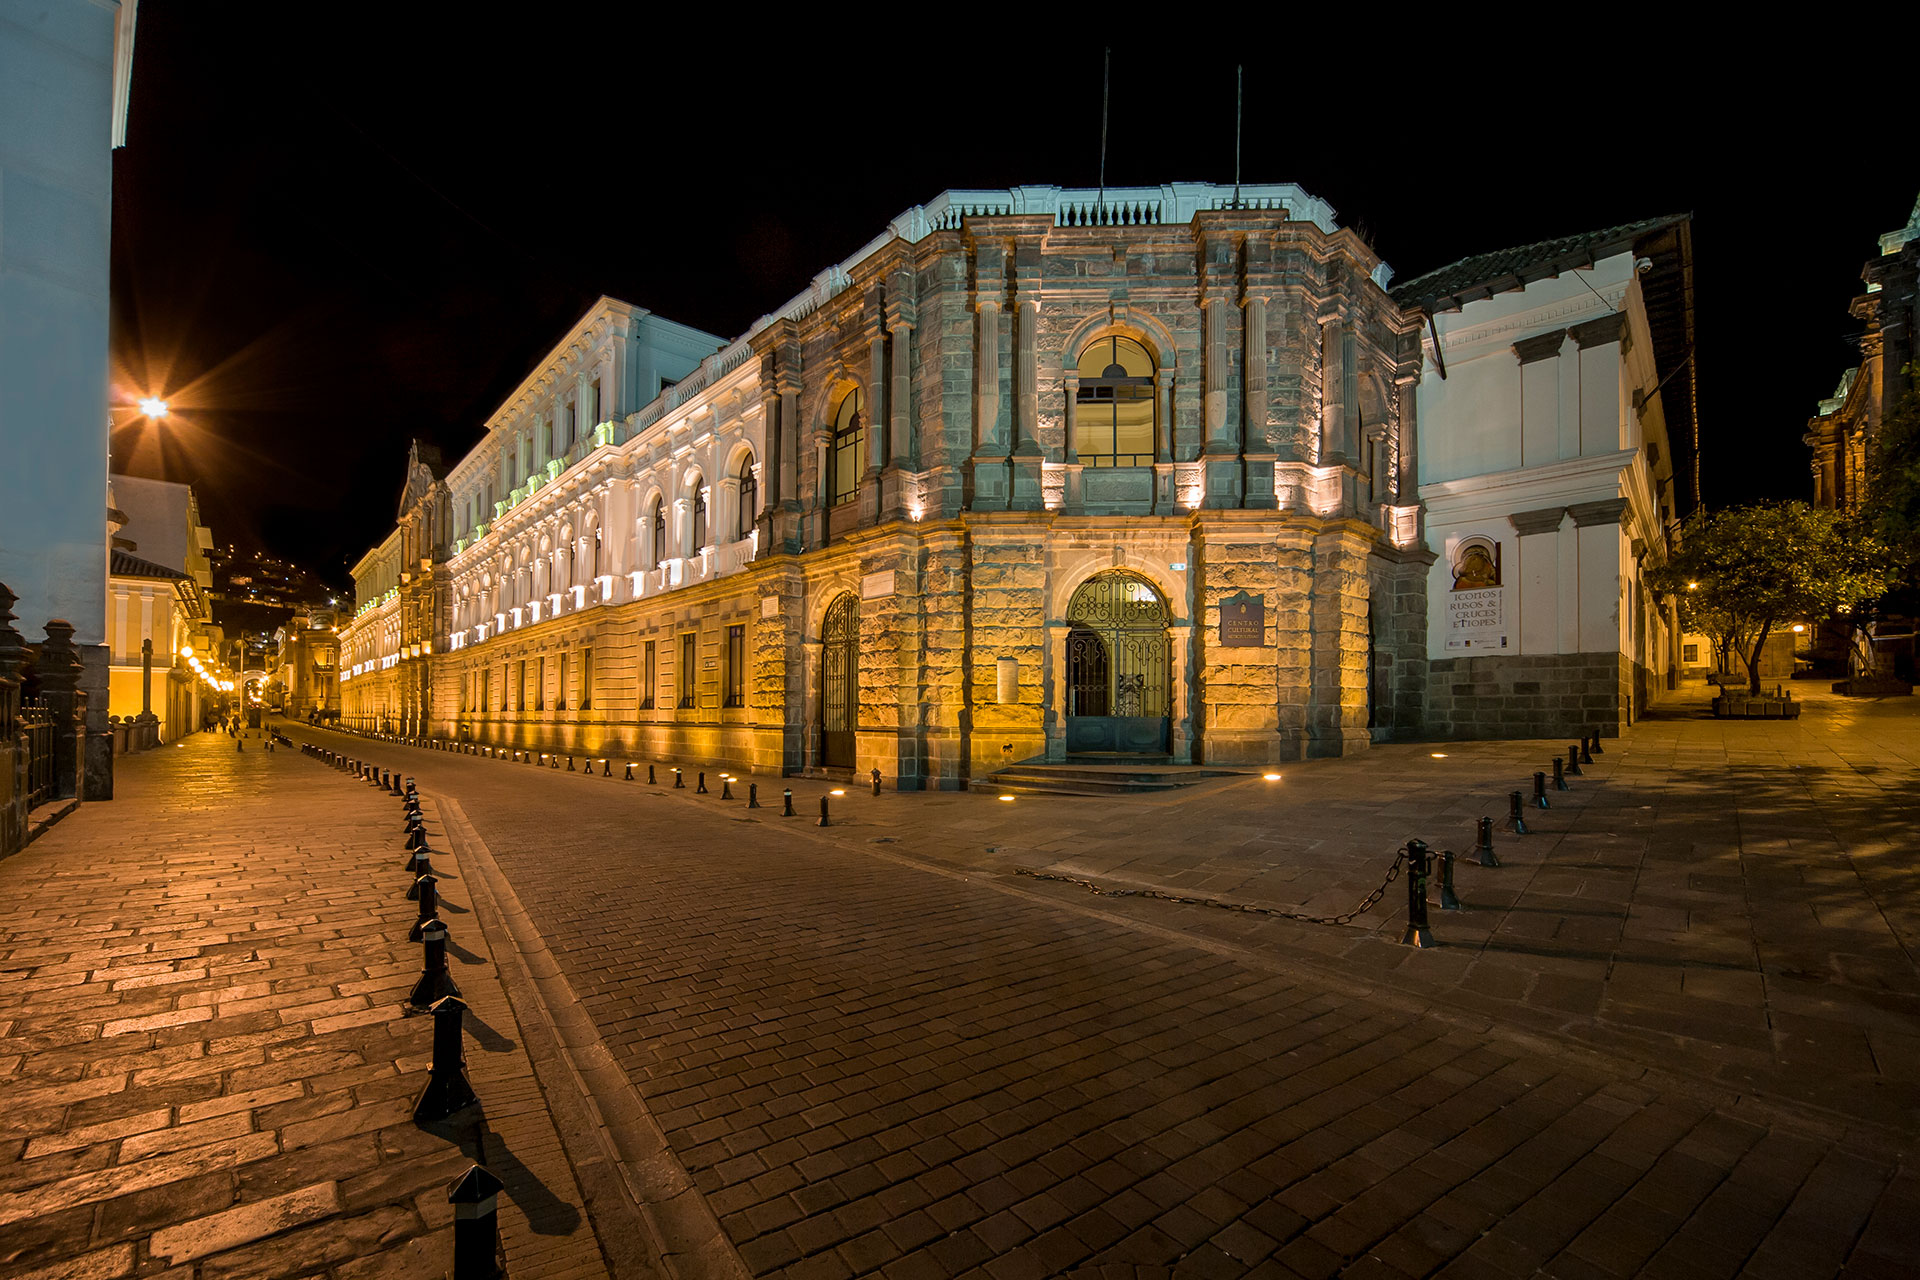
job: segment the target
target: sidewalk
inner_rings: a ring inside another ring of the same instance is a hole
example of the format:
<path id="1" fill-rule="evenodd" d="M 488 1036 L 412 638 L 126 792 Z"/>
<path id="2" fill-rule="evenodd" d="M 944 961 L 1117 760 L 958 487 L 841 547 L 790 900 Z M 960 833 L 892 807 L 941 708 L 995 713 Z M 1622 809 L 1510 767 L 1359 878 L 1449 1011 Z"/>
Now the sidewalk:
<path id="1" fill-rule="evenodd" d="M 431 1019 L 403 1017 L 402 1001 L 420 971 L 422 947 L 405 939 L 416 908 L 406 900 L 401 813 L 396 801 L 289 748 L 268 754 L 257 731 L 240 751 L 221 733 L 120 761 L 114 803 L 87 805 L 0 867 L 0 1074 L 8 1106 L 0 1115 L 0 1276 L 98 1280 L 164 1272 L 168 1277 L 325 1276 L 347 1280 L 444 1275 L 452 1256 L 448 1181 L 479 1159 L 506 1182 L 498 1216 L 509 1268 L 522 1275 L 605 1276 L 606 1270 L 455 861 L 435 852 L 455 978 L 468 1005 L 468 1072 L 485 1110 L 424 1131 L 410 1117 L 431 1056 Z"/>

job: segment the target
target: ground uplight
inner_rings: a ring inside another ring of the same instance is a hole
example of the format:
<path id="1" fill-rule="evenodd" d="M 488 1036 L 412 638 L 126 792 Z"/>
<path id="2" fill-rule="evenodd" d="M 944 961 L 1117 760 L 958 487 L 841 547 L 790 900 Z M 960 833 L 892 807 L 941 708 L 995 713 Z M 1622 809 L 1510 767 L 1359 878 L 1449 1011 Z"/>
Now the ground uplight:
<path id="1" fill-rule="evenodd" d="M 1281 781 L 1282 775 L 1278 773 L 1268 773 L 1263 775 L 1265 781 Z"/>
<path id="2" fill-rule="evenodd" d="M 997 797 L 999 801 L 1008 802 L 1015 800 L 1015 796 L 1011 794 L 1002 794 Z"/>
<path id="3" fill-rule="evenodd" d="M 1432 759 L 1442 759 L 1447 758 L 1447 753 L 1441 752 L 1430 753 Z"/>

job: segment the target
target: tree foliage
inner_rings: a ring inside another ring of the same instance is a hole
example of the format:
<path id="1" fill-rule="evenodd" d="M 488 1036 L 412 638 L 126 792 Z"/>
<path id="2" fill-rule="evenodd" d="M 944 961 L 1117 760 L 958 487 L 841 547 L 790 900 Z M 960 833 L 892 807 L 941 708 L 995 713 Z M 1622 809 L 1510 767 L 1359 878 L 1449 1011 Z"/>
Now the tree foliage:
<path id="1" fill-rule="evenodd" d="M 1667 564 L 1650 576 L 1654 589 L 1676 595 L 1683 625 L 1712 639 L 1722 655 L 1736 654 L 1747 668 L 1750 691 L 1758 694 L 1760 656 L 1771 631 L 1798 618 L 1817 621 L 1833 613 L 1853 611 L 1883 595 L 1896 577 L 1896 558 L 1879 536 L 1837 512 L 1796 501 L 1694 513 L 1682 527 L 1679 545 Z"/>

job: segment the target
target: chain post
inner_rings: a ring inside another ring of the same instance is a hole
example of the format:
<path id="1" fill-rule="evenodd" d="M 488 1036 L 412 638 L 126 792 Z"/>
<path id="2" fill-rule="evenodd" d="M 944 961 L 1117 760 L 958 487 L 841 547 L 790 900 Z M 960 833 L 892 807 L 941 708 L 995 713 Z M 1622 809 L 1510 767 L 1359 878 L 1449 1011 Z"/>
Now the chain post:
<path id="1" fill-rule="evenodd" d="M 1431 858 L 1428 845 L 1416 839 L 1408 841 L 1405 850 L 1408 884 L 1408 919 L 1400 944 L 1420 948 L 1427 948 L 1435 945 L 1429 925 L 1427 911 L 1427 892 L 1431 869 Z"/>

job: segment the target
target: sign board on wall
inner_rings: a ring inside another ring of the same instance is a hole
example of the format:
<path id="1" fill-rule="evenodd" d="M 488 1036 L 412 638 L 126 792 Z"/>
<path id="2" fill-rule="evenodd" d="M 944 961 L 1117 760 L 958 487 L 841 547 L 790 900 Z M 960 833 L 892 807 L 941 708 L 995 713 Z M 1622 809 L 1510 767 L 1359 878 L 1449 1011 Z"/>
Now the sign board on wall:
<path id="1" fill-rule="evenodd" d="M 1263 647 L 1265 643 L 1264 628 L 1264 596 L 1254 596 L 1242 591 L 1233 596 L 1223 597 L 1220 602 L 1219 643 L 1222 647 Z"/>
<path id="2" fill-rule="evenodd" d="M 1447 627 L 1445 648 L 1450 651 L 1503 651 L 1509 647 L 1505 605 L 1505 589 L 1500 587 L 1452 591 L 1447 598 Z"/>
<path id="3" fill-rule="evenodd" d="M 895 571 L 888 570 L 864 575 L 861 580 L 861 599 L 881 598 L 895 593 Z"/>

